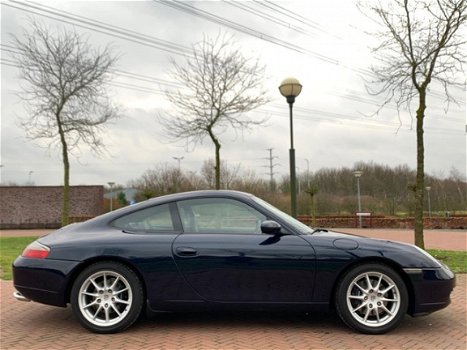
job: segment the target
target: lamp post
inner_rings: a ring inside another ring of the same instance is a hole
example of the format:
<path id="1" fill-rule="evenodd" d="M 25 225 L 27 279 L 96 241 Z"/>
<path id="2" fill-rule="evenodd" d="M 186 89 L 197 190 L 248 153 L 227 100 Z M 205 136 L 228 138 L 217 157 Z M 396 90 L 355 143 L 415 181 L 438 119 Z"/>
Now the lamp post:
<path id="1" fill-rule="evenodd" d="M 113 209 L 112 206 L 113 208 L 113 192 L 112 194 L 114 184 L 116 183 L 114 182 L 108 182 L 108 184 L 110 187 L 111 192 L 110 203 L 110 211 L 114 210 Z"/>
<path id="2" fill-rule="evenodd" d="M 431 186 L 426 186 L 425 188 L 427 192 L 428 196 L 427 195 L 428 203 L 428 207 L 429 215 L 430 219 L 432 217 L 431 210 L 431 201 L 430 194 Z"/>
<path id="3" fill-rule="evenodd" d="M 289 104 L 290 116 L 290 148 L 289 152 L 290 168 L 290 182 L 291 204 L 291 213 L 294 218 L 298 217 L 297 216 L 297 209 L 296 186 L 295 161 L 295 151 L 293 141 L 293 103 L 295 102 L 295 98 L 301 93 L 302 86 L 297 79 L 289 77 L 283 80 L 279 88 L 281 94 L 285 97 L 288 104 Z"/>
<path id="4" fill-rule="evenodd" d="M 356 170 L 358 171 L 354 171 L 353 173 L 357 180 L 357 194 L 358 210 L 358 214 L 361 214 L 361 207 L 360 188 L 360 183 L 359 179 L 363 173 L 364 172 Z M 359 223 L 359 228 L 362 228 L 362 216 L 360 215 L 358 215 Z"/>
<path id="5" fill-rule="evenodd" d="M 181 160 L 185 159 L 184 158 L 183 156 L 181 157 L 172 157 L 173 159 L 178 161 L 178 172 L 175 187 L 175 191 L 178 192 L 179 190 L 180 181 L 181 173 Z"/>

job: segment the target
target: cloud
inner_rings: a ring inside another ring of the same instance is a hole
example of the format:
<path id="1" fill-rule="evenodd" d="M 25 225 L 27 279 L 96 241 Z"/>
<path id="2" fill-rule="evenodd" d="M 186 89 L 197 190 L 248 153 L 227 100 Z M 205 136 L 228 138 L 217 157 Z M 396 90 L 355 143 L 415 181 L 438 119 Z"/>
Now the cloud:
<path id="1" fill-rule="evenodd" d="M 278 85 L 286 76 L 296 76 L 304 86 L 294 105 L 294 138 L 298 169 L 304 172 L 309 161 L 310 170 L 315 171 L 322 167 L 351 167 L 357 161 L 373 161 L 394 166 L 404 163 L 415 169 L 415 132 L 410 130 L 411 121 L 408 111 L 401 111 L 402 126 L 398 133 L 399 121 L 396 109 L 386 108 L 377 116 L 367 117 L 375 112 L 382 100 L 366 92 L 362 71 L 371 65 L 373 58 L 368 47 L 373 39 L 362 32 L 371 29 L 373 24 L 362 16 L 350 1 L 287 2 L 287 9 L 301 16 L 295 20 L 257 3 L 243 2 L 237 4 L 254 8 L 257 13 L 266 13 L 288 24 L 288 28 L 224 2 L 193 2 L 189 4 L 230 20 L 255 31 L 251 36 L 154 2 L 93 2 L 45 2 L 41 4 L 123 28 L 129 34 L 140 33 L 163 40 L 167 44 L 189 47 L 207 34 L 214 36 L 223 31 L 233 34 L 245 55 L 259 57 L 266 66 L 265 82 L 273 101 L 247 115 L 252 118 L 269 117 L 268 124 L 239 135 L 228 129 L 222 136 L 221 158 L 232 164 L 240 164 L 267 178 L 268 148 L 272 148 L 278 166 L 275 170 L 282 174 L 288 174 L 288 153 L 290 142 L 288 105 L 278 91 Z M 128 88 L 109 86 L 109 90 L 115 102 L 121 106 L 123 117 L 108 127 L 104 135 L 109 153 L 98 159 L 84 147 L 79 159 L 72 162 L 72 184 L 97 184 L 112 181 L 123 184 L 139 176 L 147 169 L 162 163 L 177 165 L 173 157 L 184 157 L 180 165 L 186 170 L 199 171 L 204 161 L 214 157 L 214 148 L 208 139 L 191 152 L 186 152 L 182 144 L 167 143 L 155 118 L 156 114 L 172 108 L 163 94 L 153 90 L 164 90 L 167 86 L 159 82 L 119 76 L 114 83 L 123 84 Z M 12 91 L 20 90 L 16 68 L 2 65 L 1 86 L 2 90 L 1 163 L 2 181 L 24 182 L 31 170 L 36 184 L 50 185 L 63 183 L 60 155 L 57 151 L 47 152 L 24 139 L 24 132 L 16 126 L 17 117 L 25 112 Z M 426 169 L 428 173 L 443 171 L 447 174 L 452 166 L 466 174 L 465 104 L 451 106 L 448 114 L 444 115 L 442 96 L 430 95 L 426 124 Z M 111 44 L 120 55 L 117 69 L 161 80 L 170 80 L 170 56 L 183 63 L 184 57 L 137 43 L 79 27 L 74 28 L 79 32 L 89 34 L 90 41 L 97 46 Z M 27 13 L 2 5 L 2 45 L 9 42 L 8 33 L 18 34 L 20 26 L 26 25 Z M 287 42 L 302 49 L 304 53 L 270 42 L 261 33 L 271 36 L 281 43 Z M 465 100 L 464 91 L 453 90 L 455 95 Z M 37 17 L 55 26 L 65 24 Z M 9 58 L 8 52 L 2 51 L 2 57 Z"/>

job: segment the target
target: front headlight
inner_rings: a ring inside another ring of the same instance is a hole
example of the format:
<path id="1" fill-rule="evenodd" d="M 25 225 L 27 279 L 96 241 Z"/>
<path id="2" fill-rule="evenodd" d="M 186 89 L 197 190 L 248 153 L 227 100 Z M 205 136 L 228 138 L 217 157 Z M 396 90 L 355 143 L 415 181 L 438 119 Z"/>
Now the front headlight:
<path id="1" fill-rule="evenodd" d="M 436 259 L 427 252 L 426 251 L 422 249 L 417 246 L 414 246 L 417 250 L 431 261 L 434 263 L 436 267 L 440 267 L 445 266 L 445 265 Z"/>

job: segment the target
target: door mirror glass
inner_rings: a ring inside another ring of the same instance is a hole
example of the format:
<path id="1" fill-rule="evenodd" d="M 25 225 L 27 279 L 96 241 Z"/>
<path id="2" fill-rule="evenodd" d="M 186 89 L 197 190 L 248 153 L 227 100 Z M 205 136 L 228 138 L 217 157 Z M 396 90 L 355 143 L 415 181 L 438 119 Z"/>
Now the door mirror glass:
<path id="1" fill-rule="evenodd" d="M 281 233 L 281 225 L 275 221 L 269 220 L 265 220 L 267 221 L 262 222 L 261 227 L 261 232 L 265 234 L 277 234 Z"/>

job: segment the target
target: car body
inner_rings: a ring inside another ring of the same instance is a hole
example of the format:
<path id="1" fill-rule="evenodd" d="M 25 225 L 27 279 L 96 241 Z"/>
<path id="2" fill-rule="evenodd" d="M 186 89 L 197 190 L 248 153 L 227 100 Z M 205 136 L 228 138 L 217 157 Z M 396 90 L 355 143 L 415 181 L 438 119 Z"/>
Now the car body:
<path id="1" fill-rule="evenodd" d="M 449 269 L 422 250 L 410 244 L 374 239 L 308 227 L 253 195 L 241 192 L 220 190 L 187 192 L 159 197 L 108 213 L 82 223 L 69 225 L 35 241 L 13 262 L 13 275 L 17 299 L 65 307 L 69 302 L 82 325 L 94 332 L 107 333 L 122 331 L 135 321 L 144 307 L 154 311 L 219 310 L 229 309 L 310 310 L 335 308 L 344 322 L 360 332 L 376 334 L 386 332 L 396 327 L 406 313 L 413 316 L 424 315 L 446 307 L 450 302 L 450 294 L 455 285 L 455 276 Z"/>

